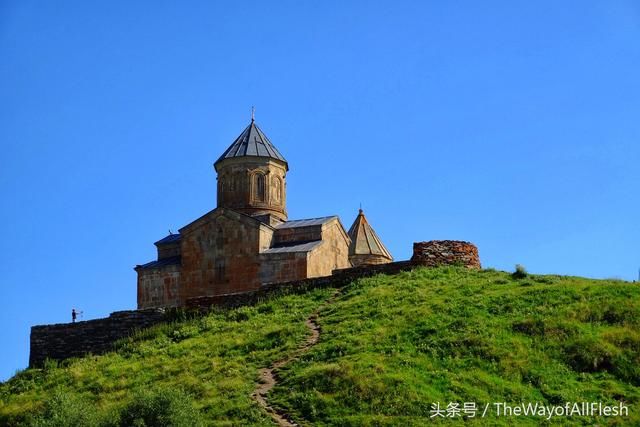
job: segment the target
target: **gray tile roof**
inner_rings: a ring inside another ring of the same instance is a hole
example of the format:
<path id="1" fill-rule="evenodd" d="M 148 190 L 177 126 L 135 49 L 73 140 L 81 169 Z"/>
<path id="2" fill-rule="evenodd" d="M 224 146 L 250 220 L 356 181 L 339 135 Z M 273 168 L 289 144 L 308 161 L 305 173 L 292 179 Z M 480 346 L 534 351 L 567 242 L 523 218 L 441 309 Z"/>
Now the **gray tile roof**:
<path id="1" fill-rule="evenodd" d="M 174 256 L 176 257 L 171 257 L 155 261 L 150 262 L 142 265 L 137 265 L 134 270 L 143 269 L 152 269 L 159 268 L 170 265 L 177 265 L 181 264 L 181 256 Z"/>
<path id="2" fill-rule="evenodd" d="M 328 222 L 338 217 L 334 215 L 335 216 L 330 216 L 324 217 L 307 219 L 293 220 L 287 221 L 283 223 L 274 227 L 277 229 L 296 228 L 300 227 L 313 226 L 321 225 Z"/>
<path id="3" fill-rule="evenodd" d="M 175 234 L 170 234 L 162 239 L 154 243 L 155 245 L 159 245 L 164 244 L 173 243 L 180 240 L 182 236 L 178 233 L 173 233 Z"/>
<path id="4" fill-rule="evenodd" d="M 217 163 L 225 159 L 230 158 L 248 156 L 266 157 L 276 159 L 285 163 L 288 171 L 288 166 L 287 162 L 283 156 L 270 141 L 260 128 L 256 124 L 253 120 L 220 157 L 215 163 Z"/>
<path id="5" fill-rule="evenodd" d="M 321 239 L 315 241 L 307 242 L 295 245 L 283 246 L 270 248 L 262 252 L 267 254 L 272 253 L 286 253 L 305 252 L 309 252 L 322 243 Z"/>

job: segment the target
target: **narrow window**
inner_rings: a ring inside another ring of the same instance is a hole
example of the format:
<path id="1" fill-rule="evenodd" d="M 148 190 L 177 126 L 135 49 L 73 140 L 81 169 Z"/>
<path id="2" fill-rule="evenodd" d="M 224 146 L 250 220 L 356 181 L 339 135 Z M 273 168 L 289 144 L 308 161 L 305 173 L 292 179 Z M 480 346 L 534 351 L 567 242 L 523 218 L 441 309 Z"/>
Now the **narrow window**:
<path id="1" fill-rule="evenodd" d="M 223 250 L 224 244 L 224 238 L 223 231 L 222 227 L 218 226 L 217 230 L 216 241 L 216 249 L 219 250 Z"/>
<path id="2" fill-rule="evenodd" d="M 265 201 L 265 179 L 264 175 L 260 174 L 256 174 L 255 177 L 255 199 L 262 202 Z"/>
<path id="3" fill-rule="evenodd" d="M 279 205 L 282 199 L 282 186 L 281 181 L 279 177 L 274 177 L 274 202 Z"/>
<path id="4" fill-rule="evenodd" d="M 216 261 L 216 280 L 219 282 L 224 281 L 225 277 L 225 266 L 224 259 L 220 259 Z"/>
<path id="5" fill-rule="evenodd" d="M 225 181 L 223 178 L 219 178 L 218 181 L 218 191 L 217 195 L 218 199 L 218 203 L 220 203 L 224 201 L 224 189 Z"/>

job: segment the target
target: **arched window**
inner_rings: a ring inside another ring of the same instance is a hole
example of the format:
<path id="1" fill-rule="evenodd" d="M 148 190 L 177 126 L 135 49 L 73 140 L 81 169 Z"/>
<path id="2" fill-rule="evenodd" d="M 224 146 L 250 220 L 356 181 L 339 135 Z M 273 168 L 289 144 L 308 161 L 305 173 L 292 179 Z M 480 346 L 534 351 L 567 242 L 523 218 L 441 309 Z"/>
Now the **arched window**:
<path id="1" fill-rule="evenodd" d="M 216 241 L 216 249 L 219 250 L 223 250 L 224 246 L 224 237 L 223 230 L 221 226 L 217 226 Z"/>
<path id="2" fill-rule="evenodd" d="M 259 173 L 255 174 L 255 197 L 256 201 L 264 202 L 265 200 L 265 177 L 262 173 Z"/>
<path id="3" fill-rule="evenodd" d="M 282 183 L 279 177 L 275 176 L 277 177 L 274 177 L 273 192 L 273 197 L 274 203 L 279 204 L 281 203 L 282 199 Z"/>

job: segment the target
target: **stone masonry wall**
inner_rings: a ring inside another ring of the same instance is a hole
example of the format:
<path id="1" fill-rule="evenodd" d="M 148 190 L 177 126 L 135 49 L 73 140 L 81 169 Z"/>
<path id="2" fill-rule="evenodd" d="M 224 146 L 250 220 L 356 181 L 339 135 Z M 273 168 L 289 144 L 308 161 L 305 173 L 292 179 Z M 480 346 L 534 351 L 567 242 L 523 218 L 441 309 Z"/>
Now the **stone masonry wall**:
<path id="1" fill-rule="evenodd" d="M 175 264 L 153 269 L 144 269 L 138 271 L 137 289 L 137 295 L 138 309 L 143 309 L 161 307 L 174 307 L 179 305 L 179 294 L 181 267 L 179 264 Z"/>
<path id="2" fill-rule="evenodd" d="M 64 324 L 60 324 L 33 326 L 31 330 L 29 367 L 41 366 L 46 358 L 57 360 L 61 360 L 73 357 L 79 357 L 88 353 L 99 354 L 104 353 L 113 349 L 113 343 L 119 339 L 127 337 L 136 330 L 152 326 L 165 320 L 165 316 L 163 310 L 142 310 L 114 312 L 107 318 Z"/>
<path id="3" fill-rule="evenodd" d="M 481 268 L 477 247 L 469 242 L 448 240 L 434 240 L 426 242 L 417 242 L 413 244 L 413 254 L 411 261 L 419 265 L 434 267 L 440 265 L 461 265 L 470 268 L 477 269 Z"/>
<path id="4" fill-rule="evenodd" d="M 261 283 L 274 282 L 284 282 L 307 277 L 307 253 L 301 252 L 286 252 L 284 253 L 265 253 L 260 254 L 260 262 L 259 279 Z"/>
<path id="5" fill-rule="evenodd" d="M 187 298 L 207 295 L 224 294 L 249 291 L 258 288 L 260 284 L 258 280 L 260 264 L 259 252 L 261 240 L 264 236 L 260 228 L 268 228 L 255 220 L 230 210 L 215 210 L 206 215 L 193 226 L 189 225 L 181 230 L 182 236 L 182 265 L 179 296 L 181 306 Z"/>
<path id="6" fill-rule="evenodd" d="M 278 294 L 303 293 L 316 288 L 334 287 L 346 285 L 359 278 L 368 277 L 378 274 L 393 274 L 415 268 L 416 264 L 409 261 L 403 261 L 384 264 L 350 268 L 336 270 L 333 275 L 287 282 L 263 285 L 260 289 L 250 292 L 204 297 L 189 298 L 186 302 L 186 308 L 206 312 L 212 307 L 231 308 L 254 304 Z"/>
<path id="7" fill-rule="evenodd" d="M 324 226 L 322 231 L 323 242 L 308 254 L 307 271 L 305 277 L 309 278 L 326 276 L 331 275 L 333 271 L 352 267 L 349 258 L 349 243 L 348 236 L 345 234 L 341 225 L 337 220 L 334 220 Z"/>

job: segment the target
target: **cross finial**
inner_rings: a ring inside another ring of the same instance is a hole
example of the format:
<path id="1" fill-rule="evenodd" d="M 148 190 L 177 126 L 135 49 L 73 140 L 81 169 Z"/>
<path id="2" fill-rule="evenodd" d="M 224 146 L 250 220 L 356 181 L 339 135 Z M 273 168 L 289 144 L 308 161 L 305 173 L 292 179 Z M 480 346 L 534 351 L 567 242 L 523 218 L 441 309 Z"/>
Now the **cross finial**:
<path id="1" fill-rule="evenodd" d="M 255 120 L 255 108 L 253 105 L 251 108 L 251 121 L 254 122 Z"/>

